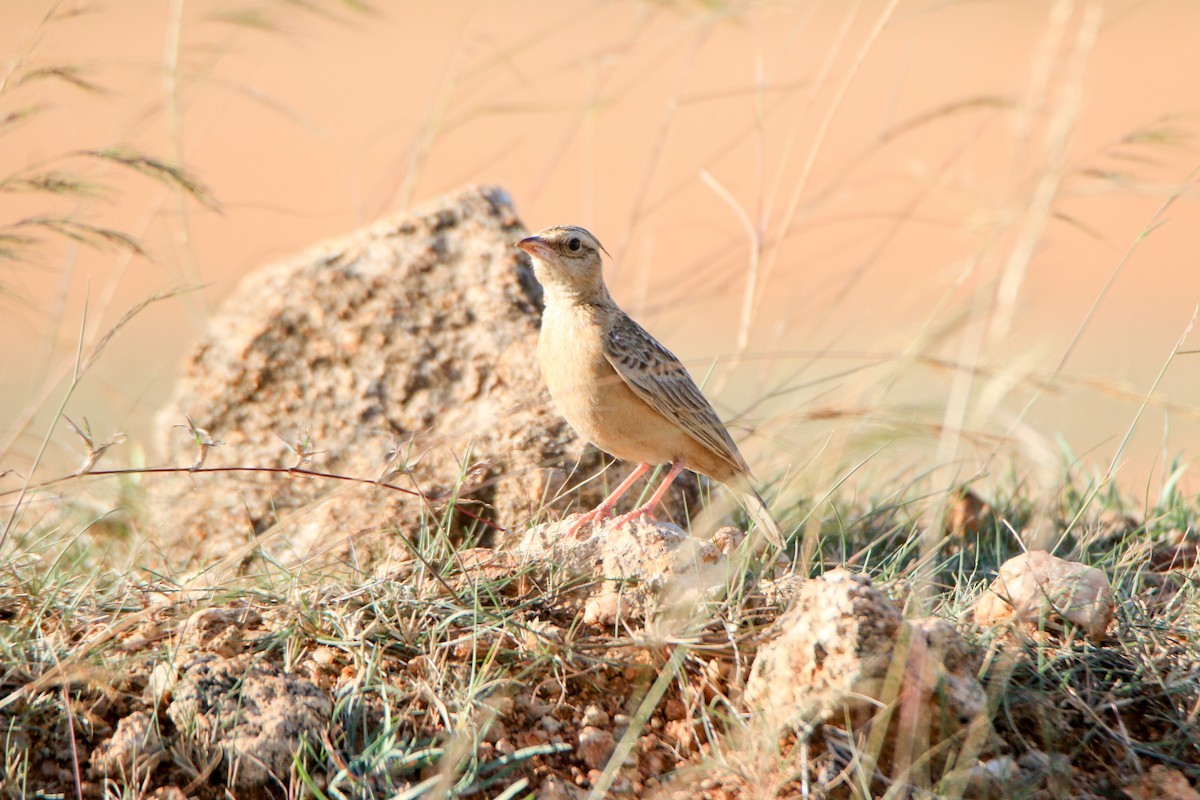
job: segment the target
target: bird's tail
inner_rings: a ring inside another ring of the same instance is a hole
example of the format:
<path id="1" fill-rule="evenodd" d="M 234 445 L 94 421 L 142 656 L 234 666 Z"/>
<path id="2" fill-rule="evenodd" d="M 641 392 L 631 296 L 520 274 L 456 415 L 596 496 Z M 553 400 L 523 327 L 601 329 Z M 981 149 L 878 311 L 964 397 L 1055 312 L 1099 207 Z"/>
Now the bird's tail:
<path id="1" fill-rule="evenodd" d="M 735 487 L 734 493 L 743 507 L 771 544 L 781 548 L 785 547 L 785 542 L 783 534 L 765 502 L 753 488 L 748 486 Z"/>

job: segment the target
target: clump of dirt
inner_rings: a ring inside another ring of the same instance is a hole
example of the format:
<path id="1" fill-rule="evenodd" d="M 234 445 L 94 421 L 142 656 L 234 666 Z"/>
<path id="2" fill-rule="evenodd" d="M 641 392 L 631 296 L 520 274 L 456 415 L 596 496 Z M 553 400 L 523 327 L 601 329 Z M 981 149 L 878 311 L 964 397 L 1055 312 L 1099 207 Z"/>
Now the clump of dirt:
<path id="1" fill-rule="evenodd" d="M 224 659 L 210 656 L 193 663 L 181 676 L 165 713 L 180 734 L 195 741 L 213 743 L 221 754 L 230 785 L 236 789 L 256 791 L 277 782 L 291 773 L 294 755 L 311 735 L 315 737 L 328 728 L 332 715 L 333 701 L 328 692 L 305 678 L 287 673 L 271 663 L 256 664 L 245 658 Z"/>
<path id="2" fill-rule="evenodd" d="M 879 709 L 895 705 L 895 711 L 883 716 L 884 726 L 891 716 L 901 732 L 888 738 L 917 751 L 904 754 L 910 761 L 945 739 L 965 735 L 969 726 L 985 721 L 986 695 L 976 676 L 980 665 L 952 624 L 933 619 L 905 620 L 896 604 L 865 577 L 837 569 L 802 585 L 791 607 L 780 620 L 778 635 L 759 649 L 746 688 L 746 704 L 773 732 L 788 726 L 814 727 L 825 722 L 863 731 L 879 717 Z"/>

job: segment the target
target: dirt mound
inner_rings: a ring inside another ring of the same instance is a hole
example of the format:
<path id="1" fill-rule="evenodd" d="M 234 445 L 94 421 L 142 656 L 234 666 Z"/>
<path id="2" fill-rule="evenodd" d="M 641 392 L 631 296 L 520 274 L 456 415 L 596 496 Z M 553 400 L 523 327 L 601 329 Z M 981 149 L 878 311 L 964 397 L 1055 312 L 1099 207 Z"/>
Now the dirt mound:
<path id="1" fill-rule="evenodd" d="M 589 478 L 602 468 L 603 455 L 579 441 L 549 403 L 535 355 L 542 296 L 525 257 L 512 246 L 526 232 L 502 190 L 472 188 L 451 195 L 250 275 L 210 321 L 208 333 L 187 361 L 173 398 L 159 415 L 159 432 L 169 460 L 180 467 L 195 463 L 200 451 L 192 434 L 178 427 L 188 418 L 223 445 L 205 449 L 204 470 L 159 484 L 151 503 L 171 555 L 198 564 L 264 550 L 287 560 L 351 556 L 362 566 L 383 553 L 403 557 L 395 532 L 410 537 L 439 530 L 461 538 L 472 526 L 484 545 L 495 540 L 495 527 L 519 526 L 544 507 L 558 510 L 595 503 L 630 467 L 621 465 L 576 491 L 565 491 L 571 481 Z M 388 481 L 399 489 L 292 474 L 206 471 L 230 467 L 287 467 L 299 464 L 306 469 L 373 480 L 391 471 Z M 668 506 L 681 509 L 681 492 L 695 492 L 695 481 L 685 481 Z"/>

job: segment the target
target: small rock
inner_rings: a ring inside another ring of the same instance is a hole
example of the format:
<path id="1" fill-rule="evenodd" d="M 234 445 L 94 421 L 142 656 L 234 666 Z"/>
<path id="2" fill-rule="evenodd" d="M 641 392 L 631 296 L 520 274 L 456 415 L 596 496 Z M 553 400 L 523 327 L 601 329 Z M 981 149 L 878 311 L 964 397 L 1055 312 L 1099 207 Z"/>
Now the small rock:
<path id="1" fill-rule="evenodd" d="M 1008 756 L 1001 756 L 978 763 L 970 769 L 965 796 L 976 798 L 1003 798 L 1005 789 L 1021 774 L 1016 762 Z"/>
<path id="2" fill-rule="evenodd" d="M 1104 573 L 1095 568 L 1057 558 L 1044 551 L 1032 551 L 1011 559 L 1002 566 L 998 577 L 975 604 L 975 622 L 981 626 L 992 627 L 1006 623 L 1016 623 L 1031 633 L 1044 629 L 1047 624 L 1059 627 L 1064 621 L 1081 629 L 1093 639 L 1101 639 L 1113 617 L 1115 606 L 1112 590 Z"/>
<path id="3" fill-rule="evenodd" d="M 1051 757 L 1043 751 L 1034 749 L 1028 751 L 1020 756 L 1018 760 L 1019 767 L 1025 770 L 1037 772 L 1042 772 L 1049 771 L 1051 764 Z"/>
<path id="4" fill-rule="evenodd" d="M 187 800 L 187 797 L 179 787 L 172 785 L 160 787 L 145 796 L 150 800 Z"/>
<path id="5" fill-rule="evenodd" d="M 618 773 L 612 782 L 609 788 L 609 793 L 614 796 L 628 796 L 634 793 L 634 786 L 628 775 L 624 773 Z"/>
<path id="6" fill-rule="evenodd" d="M 1017 763 L 1021 769 L 1032 772 L 1049 773 L 1067 775 L 1071 769 L 1070 757 L 1062 753 L 1048 754 L 1040 750 L 1033 749 L 1026 752 L 1019 757 Z"/>
<path id="7" fill-rule="evenodd" d="M 584 620 L 591 624 L 612 624 L 621 618 L 641 618 L 660 612 L 693 613 L 697 605 L 720 597 L 733 570 L 730 562 L 713 543 L 693 537 L 675 525 L 648 520 L 637 520 L 620 526 L 612 521 L 585 538 L 579 539 L 565 535 L 566 522 L 547 523 L 531 529 L 516 546 L 516 552 L 528 561 L 551 562 L 576 575 L 595 576 L 604 579 L 584 601 Z"/>
<path id="8" fill-rule="evenodd" d="M 681 753 L 688 753 L 696 747 L 695 734 L 695 726 L 683 719 L 667 721 L 662 728 L 662 738 Z"/>
<path id="9" fill-rule="evenodd" d="M 523 621 L 522 627 L 523 635 L 519 641 L 526 650 L 536 652 L 557 651 L 565 640 L 565 633 L 563 629 L 551 621 L 532 618 Z"/>
<path id="10" fill-rule="evenodd" d="M 310 656 L 314 663 L 325 667 L 332 666 L 336 660 L 338 653 L 339 652 L 329 647 L 322 646 L 314 649 Z"/>
<path id="11" fill-rule="evenodd" d="M 541 783 L 536 796 L 538 800 L 581 800 L 587 797 L 588 792 L 584 789 L 560 778 L 555 776 L 549 776 Z"/>
<path id="12" fill-rule="evenodd" d="M 983 762 L 978 765 L 978 769 L 982 772 L 990 776 L 995 780 L 1002 782 L 1006 782 L 1011 780 L 1016 777 L 1019 771 L 1017 764 L 1011 757 L 1005 756 L 1001 756 Z"/>
<path id="13" fill-rule="evenodd" d="M 143 701 L 153 709 L 158 710 L 169 700 L 171 691 L 178 680 L 178 671 L 173 663 L 164 661 L 156 664 L 151 671 L 142 695 Z"/>
<path id="14" fill-rule="evenodd" d="M 494 744 L 508 739 L 510 735 L 506 725 L 501 721 L 497 719 L 492 721 L 481 735 L 481 740 L 483 743 Z"/>
<path id="15" fill-rule="evenodd" d="M 1123 789 L 1124 794 L 1132 800 L 1200 800 L 1200 794 L 1192 786 L 1185 775 L 1178 770 L 1167 767 L 1161 764 L 1154 764 L 1148 772 L 1138 777 Z"/>
<path id="16" fill-rule="evenodd" d="M 605 591 L 591 597 L 586 600 L 583 617 L 583 622 L 588 625 L 609 625 L 613 624 L 622 617 L 622 596 L 613 591 Z"/>
<path id="17" fill-rule="evenodd" d="M 118 722 L 115 732 L 91 754 L 91 768 L 100 775 L 115 775 L 132 776 L 150 771 L 160 758 L 164 748 L 155 719 L 145 712 L 137 711 L 123 718 Z"/>
<path id="18" fill-rule="evenodd" d="M 686 705 L 682 701 L 677 698 L 669 698 L 664 706 L 663 714 L 667 720 L 681 720 L 687 718 L 688 714 Z"/>
<path id="19" fill-rule="evenodd" d="M 609 715 L 597 705 L 593 704 L 589 704 L 586 708 L 581 721 L 582 726 L 587 727 L 605 728 L 609 726 L 610 720 Z"/>
<path id="20" fill-rule="evenodd" d="M 600 769 L 608 760 L 614 751 L 616 742 L 612 733 L 607 730 L 591 727 L 584 727 L 579 733 L 579 742 L 576 752 L 577 757 L 585 763 L 590 769 Z"/>
<path id="21" fill-rule="evenodd" d="M 724 526 L 717 530 L 713 535 L 711 540 L 714 546 L 723 554 L 727 556 L 731 555 L 745 540 L 747 533 L 733 526 Z"/>
<path id="22" fill-rule="evenodd" d="M 423 654 L 418 654 L 409 660 L 405 666 L 405 671 L 411 676 L 431 681 L 436 681 L 438 670 L 437 666 L 429 655 Z"/>

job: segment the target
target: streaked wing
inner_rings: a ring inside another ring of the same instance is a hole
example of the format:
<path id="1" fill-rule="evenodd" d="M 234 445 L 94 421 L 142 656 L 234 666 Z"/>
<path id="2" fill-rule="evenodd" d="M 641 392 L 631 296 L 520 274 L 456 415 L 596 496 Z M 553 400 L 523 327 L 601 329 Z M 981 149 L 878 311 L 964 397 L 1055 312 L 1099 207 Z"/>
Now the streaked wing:
<path id="1" fill-rule="evenodd" d="M 694 439 L 742 471 L 749 469 L 723 424 L 679 360 L 639 325 L 623 313 L 619 313 L 605 338 L 605 356 L 615 370 L 636 395 L 665 417 L 676 423 Z"/>

